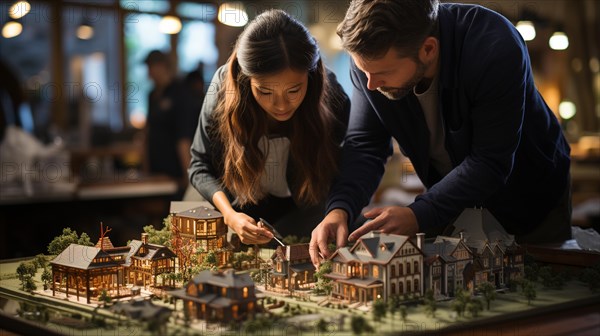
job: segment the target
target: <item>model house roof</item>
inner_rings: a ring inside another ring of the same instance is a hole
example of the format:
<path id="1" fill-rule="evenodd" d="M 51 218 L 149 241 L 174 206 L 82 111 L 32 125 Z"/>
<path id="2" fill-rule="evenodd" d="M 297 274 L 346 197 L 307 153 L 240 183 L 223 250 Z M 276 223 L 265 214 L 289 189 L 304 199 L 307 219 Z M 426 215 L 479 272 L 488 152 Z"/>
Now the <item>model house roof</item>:
<path id="1" fill-rule="evenodd" d="M 182 211 L 176 214 L 176 216 L 181 217 L 197 219 L 214 219 L 223 218 L 222 214 L 218 211 L 207 207 L 197 207 L 189 210 Z"/>
<path id="2" fill-rule="evenodd" d="M 96 247 L 104 250 L 107 249 L 111 249 L 115 247 L 108 236 L 106 236 L 104 237 L 99 239 L 95 246 Z"/>
<path id="3" fill-rule="evenodd" d="M 512 245 L 514 242 L 514 236 L 507 233 L 502 226 L 488 210 L 484 208 L 466 208 L 461 214 L 453 223 L 454 229 L 451 236 L 459 236 L 462 231 L 467 245 L 472 246 L 473 242 L 480 241 L 496 242 L 501 240 L 504 245 Z"/>
<path id="4" fill-rule="evenodd" d="M 97 265 L 92 265 L 93 260 L 96 258 L 104 258 L 102 257 L 110 258 L 110 255 L 99 248 L 90 246 L 86 246 L 72 243 L 51 261 L 51 264 L 60 265 L 84 270 L 96 268 L 105 267 L 111 264 L 104 263 L 100 263 Z"/>
<path id="5" fill-rule="evenodd" d="M 170 203 L 170 208 L 169 213 L 171 214 L 175 214 L 195 208 L 200 207 L 211 207 L 210 203 L 205 201 L 174 201 Z"/>
<path id="6" fill-rule="evenodd" d="M 344 247 L 339 249 L 332 255 L 331 259 L 335 259 L 346 262 L 354 261 L 362 263 L 380 263 L 387 264 L 402 247 L 408 242 L 413 245 L 408 236 L 382 233 L 374 231 L 364 235 L 350 248 Z M 415 245 L 415 250 L 419 250 Z"/>
<path id="7" fill-rule="evenodd" d="M 292 263 L 299 260 L 310 260 L 309 248 L 309 244 L 305 243 L 301 244 L 297 244 L 282 246 L 278 246 L 273 254 L 272 259 L 278 258 L 283 261 L 289 261 Z"/>
<path id="8" fill-rule="evenodd" d="M 126 258 L 125 266 L 129 266 L 131 263 L 131 258 L 134 257 L 137 259 L 146 260 L 152 260 L 164 258 L 171 258 L 176 257 L 175 253 L 165 246 L 153 244 L 145 244 L 145 246 L 147 249 L 147 253 L 143 255 L 140 252 L 140 250 L 144 244 L 141 240 L 132 240 L 129 244 L 128 248 L 129 248 Z"/>
<path id="9" fill-rule="evenodd" d="M 437 259 L 433 257 L 438 257 L 445 262 L 453 262 L 458 261 L 453 255 L 456 250 L 460 244 L 463 244 L 464 247 L 472 256 L 473 252 L 465 242 L 461 242 L 461 238 L 450 237 L 446 236 L 437 236 L 433 242 L 426 242 L 423 247 L 423 251 L 426 257 L 426 262 L 432 263 Z"/>
<path id="10" fill-rule="evenodd" d="M 193 277 L 192 281 L 196 284 L 208 284 L 220 287 L 233 288 L 254 287 L 254 282 L 251 278 L 248 273 L 241 273 L 237 274 L 232 270 L 227 270 L 223 272 L 214 272 L 209 270 L 205 270 Z"/>

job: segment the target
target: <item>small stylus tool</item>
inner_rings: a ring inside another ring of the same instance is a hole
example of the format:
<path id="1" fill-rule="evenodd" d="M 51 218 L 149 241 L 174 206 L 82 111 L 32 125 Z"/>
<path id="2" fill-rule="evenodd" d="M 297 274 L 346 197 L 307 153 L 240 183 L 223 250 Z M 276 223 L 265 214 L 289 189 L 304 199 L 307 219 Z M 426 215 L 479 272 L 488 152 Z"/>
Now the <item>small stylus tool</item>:
<path id="1" fill-rule="evenodd" d="M 284 239 L 283 238 L 279 232 L 263 218 L 259 218 L 259 220 L 268 230 L 272 232 L 274 236 L 273 239 L 277 242 L 282 246 L 286 246 L 285 245 L 280 239 Z"/>

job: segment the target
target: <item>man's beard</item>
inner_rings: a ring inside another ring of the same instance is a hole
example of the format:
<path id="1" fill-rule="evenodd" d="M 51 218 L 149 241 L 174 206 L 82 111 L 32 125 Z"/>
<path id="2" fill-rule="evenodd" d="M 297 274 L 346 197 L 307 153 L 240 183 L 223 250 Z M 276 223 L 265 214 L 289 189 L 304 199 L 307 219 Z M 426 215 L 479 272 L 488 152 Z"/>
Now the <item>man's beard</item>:
<path id="1" fill-rule="evenodd" d="M 425 64 L 419 60 L 417 60 L 417 68 L 415 73 L 408 83 L 402 87 L 378 87 L 377 90 L 381 93 L 387 98 L 391 100 L 399 100 L 403 98 L 411 92 L 419 83 L 423 79 L 426 68 Z"/>

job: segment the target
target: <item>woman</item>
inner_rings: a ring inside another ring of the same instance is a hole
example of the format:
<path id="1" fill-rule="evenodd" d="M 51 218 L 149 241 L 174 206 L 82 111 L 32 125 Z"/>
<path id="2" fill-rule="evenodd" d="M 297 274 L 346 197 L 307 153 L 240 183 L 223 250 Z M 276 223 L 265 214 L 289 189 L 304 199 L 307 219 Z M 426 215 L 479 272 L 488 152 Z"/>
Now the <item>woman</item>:
<path id="1" fill-rule="evenodd" d="M 349 109 L 349 100 L 333 75 L 326 72 L 315 40 L 304 26 L 281 10 L 270 10 L 256 17 L 241 34 L 227 63 L 216 72 L 204 101 L 197 130 L 191 150 L 192 158 L 189 173 L 192 185 L 223 214 L 225 223 L 236 233 L 244 244 L 261 244 L 269 242 L 273 238 L 272 232 L 256 224 L 259 217 L 268 220 L 283 235 L 310 236 L 310 232 L 323 216 L 324 202 L 337 168 L 338 155 L 347 124 Z"/>

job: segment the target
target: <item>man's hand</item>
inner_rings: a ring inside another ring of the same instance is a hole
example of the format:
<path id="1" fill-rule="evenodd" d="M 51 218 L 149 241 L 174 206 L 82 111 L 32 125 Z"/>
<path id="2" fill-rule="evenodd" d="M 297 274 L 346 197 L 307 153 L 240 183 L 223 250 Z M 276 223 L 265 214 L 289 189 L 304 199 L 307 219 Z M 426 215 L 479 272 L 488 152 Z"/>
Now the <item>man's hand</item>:
<path id="1" fill-rule="evenodd" d="M 245 244 L 264 244 L 269 242 L 273 238 L 273 234 L 268 230 L 262 227 L 258 226 L 254 219 L 244 213 L 232 211 L 225 216 L 225 223 L 235 231 L 239 237 L 241 242 Z"/>
<path id="2" fill-rule="evenodd" d="M 353 242 L 365 234 L 374 230 L 380 231 L 383 233 L 389 233 L 401 235 L 414 236 L 420 230 L 415 216 L 412 210 L 408 207 L 390 206 L 391 207 L 376 208 L 369 211 L 364 214 L 365 217 L 372 220 L 367 222 L 349 235 L 348 240 Z"/>
<path id="3" fill-rule="evenodd" d="M 321 223 L 312 231 L 311 240 L 309 246 L 309 251 L 312 263 L 318 270 L 318 267 L 322 258 L 328 258 L 331 254 L 328 249 L 327 245 L 330 239 L 335 239 L 337 248 L 345 246 L 348 233 L 348 226 L 347 222 L 348 216 L 344 210 L 340 209 L 335 209 L 328 213 Z"/>

